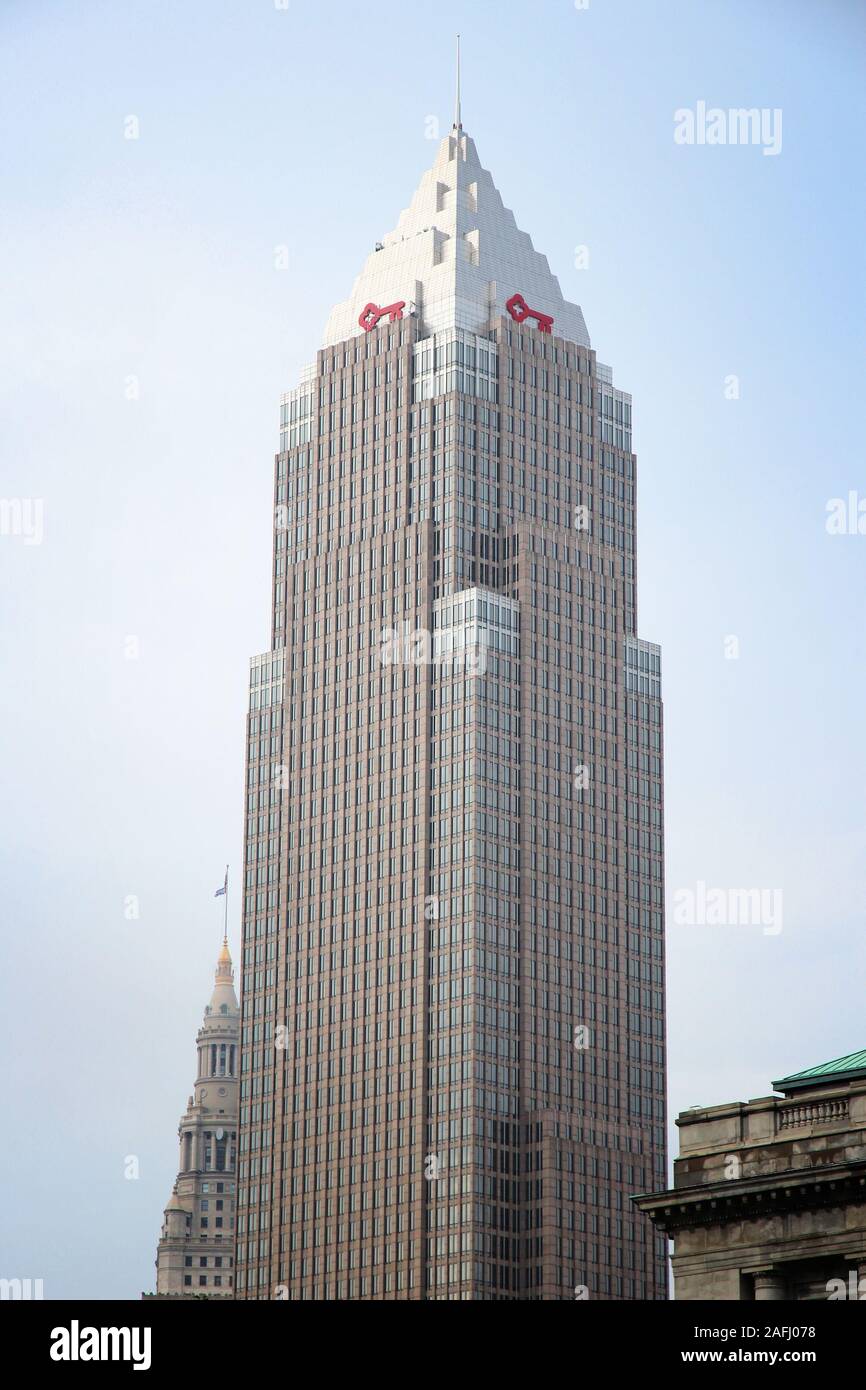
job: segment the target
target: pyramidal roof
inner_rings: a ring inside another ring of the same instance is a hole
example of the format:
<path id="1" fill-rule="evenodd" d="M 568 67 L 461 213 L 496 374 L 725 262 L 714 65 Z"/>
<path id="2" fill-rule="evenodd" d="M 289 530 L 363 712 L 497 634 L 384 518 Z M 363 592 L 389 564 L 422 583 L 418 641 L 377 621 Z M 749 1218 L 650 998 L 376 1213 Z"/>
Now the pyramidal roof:
<path id="1" fill-rule="evenodd" d="M 402 301 L 419 316 L 422 336 L 456 327 L 480 334 L 488 333 L 494 319 L 506 313 L 506 302 L 517 292 L 529 307 L 553 318 L 552 334 L 586 347 L 590 344 L 581 308 L 566 301 L 544 255 L 534 249 L 530 236 L 518 228 L 513 213 L 506 208 L 489 172 L 481 166 L 473 139 L 457 123 L 440 143 L 433 166 L 424 174 L 408 208 L 401 213 L 396 227 L 371 253 L 348 298 L 334 307 L 327 322 L 323 346 L 327 347 L 365 331 L 358 319 L 369 303 L 383 309 Z"/>
<path id="2" fill-rule="evenodd" d="M 775 1089 L 786 1092 L 802 1089 L 827 1082 L 849 1080 L 866 1076 L 866 1050 L 862 1050 L 805 1070 L 772 1083 Z"/>

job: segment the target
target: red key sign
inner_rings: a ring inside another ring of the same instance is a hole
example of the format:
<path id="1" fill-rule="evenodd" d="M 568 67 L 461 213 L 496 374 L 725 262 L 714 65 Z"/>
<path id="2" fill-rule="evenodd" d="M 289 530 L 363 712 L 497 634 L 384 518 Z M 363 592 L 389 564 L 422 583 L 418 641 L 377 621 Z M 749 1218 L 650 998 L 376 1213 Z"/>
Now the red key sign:
<path id="1" fill-rule="evenodd" d="M 367 332 L 372 331 L 383 317 L 387 316 L 392 323 L 403 318 L 403 312 L 406 302 L 400 301 L 388 306 L 380 307 L 373 303 L 368 303 L 359 316 L 359 325 Z"/>
<path id="2" fill-rule="evenodd" d="M 554 321 L 553 317 L 531 308 L 527 304 L 521 293 L 515 293 L 507 302 L 505 307 L 512 318 L 516 323 L 521 323 L 528 318 L 533 318 L 538 322 L 539 331 L 549 334 Z"/>

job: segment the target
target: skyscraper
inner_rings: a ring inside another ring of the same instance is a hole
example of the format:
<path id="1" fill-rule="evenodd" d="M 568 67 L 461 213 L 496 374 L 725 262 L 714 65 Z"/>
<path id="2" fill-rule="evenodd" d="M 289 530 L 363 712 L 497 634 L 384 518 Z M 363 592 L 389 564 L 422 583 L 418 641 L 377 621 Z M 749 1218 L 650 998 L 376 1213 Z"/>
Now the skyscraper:
<path id="1" fill-rule="evenodd" d="M 157 1257 L 157 1296 L 231 1297 L 233 1292 L 238 1089 L 238 1051 L 240 1011 L 234 987 L 232 961 L 225 939 L 218 957 L 213 993 L 197 1036 L 197 1072 L 194 1091 L 178 1129 L 180 1151 L 178 1176 L 165 1211 Z"/>
<path id="2" fill-rule="evenodd" d="M 333 307 L 316 360 L 283 400 L 275 471 L 272 648 L 252 661 L 249 701 L 243 947 L 237 1297 L 306 1299 L 623 1299 L 665 1297 L 665 1246 L 628 1198 L 665 1182 L 662 741 L 659 647 L 636 637 L 635 480 L 630 399 L 594 355 L 580 308 L 566 301 L 546 261 L 506 208 L 462 125 L 458 103 L 454 124 L 395 229 L 371 251 L 348 299 Z"/>

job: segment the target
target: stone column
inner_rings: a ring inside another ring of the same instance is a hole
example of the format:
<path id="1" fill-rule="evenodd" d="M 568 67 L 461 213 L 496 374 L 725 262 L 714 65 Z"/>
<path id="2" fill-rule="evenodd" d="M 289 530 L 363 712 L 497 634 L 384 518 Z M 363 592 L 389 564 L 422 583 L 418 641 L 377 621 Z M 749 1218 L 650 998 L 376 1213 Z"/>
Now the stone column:
<path id="1" fill-rule="evenodd" d="M 771 1269 L 755 1272 L 754 1279 L 755 1301 L 774 1301 L 785 1300 L 787 1293 L 786 1281 L 783 1275 Z"/>

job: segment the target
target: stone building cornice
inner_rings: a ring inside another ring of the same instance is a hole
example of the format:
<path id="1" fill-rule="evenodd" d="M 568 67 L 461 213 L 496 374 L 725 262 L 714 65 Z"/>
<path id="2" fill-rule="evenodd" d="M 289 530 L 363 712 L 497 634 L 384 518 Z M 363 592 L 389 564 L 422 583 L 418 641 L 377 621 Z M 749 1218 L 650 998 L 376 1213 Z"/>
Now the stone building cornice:
<path id="1" fill-rule="evenodd" d="M 758 1176 L 752 1179 L 735 1179 L 672 1189 L 661 1193 L 636 1195 L 632 1200 L 638 1209 L 649 1217 L 657 1228 L 667 1235 L 687 1227 L 714 1225 L 786 1212 L 813 1210 L 828 1206 L 866 1203 L 866 1160 L 856 1163 L 798 1170 L 782 1174 Z"/>

